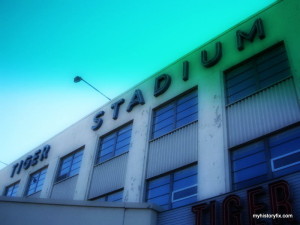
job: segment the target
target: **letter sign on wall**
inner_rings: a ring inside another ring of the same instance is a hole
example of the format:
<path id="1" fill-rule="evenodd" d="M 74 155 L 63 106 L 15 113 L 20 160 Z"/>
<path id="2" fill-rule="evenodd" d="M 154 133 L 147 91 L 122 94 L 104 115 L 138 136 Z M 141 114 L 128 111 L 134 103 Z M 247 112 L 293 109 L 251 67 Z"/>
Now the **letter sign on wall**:
<path id="1" fill-rule="evenodd" d="M 252 43 L 257 35 L 259 39 L 265 39 L 265 33 L 262 19 L 255 19 L 250 31 L 248 33 L 240 30 L 236 30 L 236 37 L 237 49 L 240 51 L 244 49 L 245 40 Z M 207 50 L 202 50 L 200 55 L 201 63 L 205 68 L 209 68 L 215 66 L 222 59 L 223 55 L 223 48 L 221 42 L 215 42 L 215 49 L 212 54 L 209 54 Z M 171 84 L 172 80 L 171 76 L 167 74 L 163 74 L 155 78 L 154 91 L 153 95 L 156 97 L 160 96 L 168 90 Z M 135 106 L 145 104 L 144 98 L 141 90 L 137 89 L 134 93 L 127 107 L 126 111 L 131 112 Z M 115 102 L 111 105 L 112 113 L 112 119 L 117 120 L 119 116 L 119 112 L 121 105 L 125 103 L 125 99 L 121 97 L 121 99 Z M 93 120 L 95 124 L 90 128 L 94 131 L 96 131 L 101 127 L 103 123 L 103 119 L 101 118 L 105 113 L 104 111 L 100 111 L 94 116 Z M 181 75 L 183 81 L 189 81 L 190 69 L 189 61 L 186 60 L 182 62 L 182 70 Z M 25 168 L 29 167 L 28 166 L 28 162 L 34 159 L 28 159 L 23 162 L 19 163 L 25 163 Z"/>
<path id="2" fill-rule="evenodd" d="M 22 160 L 18 163 L 13 166 L 13 169 L 11 175 L 12 178 L 15 174 L 15 173 L 19 174 L 20 173 L 22 168 L 25 170 L 29 169 L 30 166 L 35 166 L 38 162 L 39 161 L 43 161 L 43 160 L 48 158 L 48 154 L 50 150 L 50 145 L 45 145 L 47 146 L 44 146 L 43 150 L 40 149 L 35 152 L 34 155 L 31 155 L 27 156 L 25 160 Z"/>
<path id="3" fill-rule="evenodd" d="M 155 79 L 154 94 L 155 97 L 157 97 L 165 92 L 169 87 L 171 83 L 171 78 L 168 74 L 164 74 L 160 76 Z"/>

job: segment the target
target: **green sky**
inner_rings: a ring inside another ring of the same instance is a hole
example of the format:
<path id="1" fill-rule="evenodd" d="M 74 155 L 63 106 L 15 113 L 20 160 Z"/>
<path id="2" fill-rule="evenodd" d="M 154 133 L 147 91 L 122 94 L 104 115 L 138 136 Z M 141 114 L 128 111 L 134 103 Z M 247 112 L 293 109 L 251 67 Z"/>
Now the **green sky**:
<path id="1" fill-rule="evenodd" d="M 10 163 L 19 157 L 101 106 L 107 100 L 83 83 L 73 84 L 73 77 L 79 74 L 111 98 L 119 95 L 131 87 L 222 32 L 270 4 L 276 0 L 232 0 L 199 1 L 188 0 L 182 1 L 158 0 L 146 1 L 92 0 L 88 1 L 72 0 L 53 0 L 49 1 L 33 0 L 0 0 L 0 26 L 1 30 L 0 39 L 0 104 L 0 139 L 1 143 L 0 154 L 0 161 Z"/>

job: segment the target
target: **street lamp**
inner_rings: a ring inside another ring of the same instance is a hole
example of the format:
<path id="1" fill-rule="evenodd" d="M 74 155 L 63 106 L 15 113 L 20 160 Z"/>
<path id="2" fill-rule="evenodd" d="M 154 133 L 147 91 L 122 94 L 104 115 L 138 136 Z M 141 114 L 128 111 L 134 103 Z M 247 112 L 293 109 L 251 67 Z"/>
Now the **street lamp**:
<path id="1" fill-rule="evenodd" d="M 76 76 L 74 79 L 74 83 L 77 83 L 81 81 L 85 82 L 87 84 L 102 95 L 103 96 L 109 100 L 110 102 L 111 99 L 97 89 L 86 81 L 81 77 L 80 76 Z"/>
<path id="2" fill-rule="evenodd" d="M 8 164 L 1 161 L 0 162 L 1 163 L 5 165 L 9 165 Z"/>

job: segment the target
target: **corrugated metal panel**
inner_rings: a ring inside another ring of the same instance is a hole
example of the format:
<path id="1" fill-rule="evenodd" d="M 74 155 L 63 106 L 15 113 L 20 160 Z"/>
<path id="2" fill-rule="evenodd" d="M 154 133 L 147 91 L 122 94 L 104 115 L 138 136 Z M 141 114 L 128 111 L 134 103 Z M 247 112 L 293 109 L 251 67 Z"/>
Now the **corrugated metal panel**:
<path id="1" fill-rule="evenodd" d="M 56 184 L 54 184 L 51 195 L 52 200 L 53 199 L 66 199 L 71 200 L 73 199 L 76 186 L 78 177 L 78 175 L 75 176 L 60 182 Z"/>
<path id="2" fill-rule="evenodd" d="M 194 214 L 191 209 L 191 205 L 183 207 L 182 207 L 167 211 L 163 212 L 158 215 L 158 225 L 191 225 L 195 224 L 195 218 Z"/>
<path id="3" fill-rule="evenodd" d="M 276 82 L 288 77 L 290 74 L 290 69 L 288 60 L 286 52 L 283 43 L 278 44 L 243 62 L 234 68 L 225 71 L 225 86 L 227 99 L 227 103 L 230 104 L 243 98 L 254 93 L 260 89 L 265 88 Z"/>
<path id="4" fill-rule="evenodd" d="M 127 165 L 128 157 L 128 153 L 121 155 L 110 160 L 95 167 L 94 170 L 92 177 L 91 185 L 89 194 L 89 198 L 93 198 L 101 195 L 121 188 L 124 187 L 125 177 Z"/>
<path id="5" fill-rule="evenodd" d="M 267 88 L 249 97 L 235 103 L 231 105 L 227 106 L 227 121 L 229 144 L 229 148 L 258 137 L 276 130 L 296 122 L 300 120 L 300 113 L 295 90 L 293 83 L 293 79 L 290 78 L 268 88 Z"/>
<path id="6" fill-rule="evenodd" d="M 158 225 L 195 225 L 195 215 L 192 211 L 192 206 L 205 203 L 209 204 L 210 201 L 216 201 L 216 224 L 222 224 L 222 203 L 226 197 L 232 194 L 240 196 L 242 207 L 241 211 L 242 215 L 242 225 L 249 225 L 248 209 L 247 202 L 247 191 L 255 187 L 263 186 L 265 193 L 258 197 L 256 195 L 256 201 L 267 205 L 266 212 L 262 213 L 271 213 L 270 200 L 268 184 L 275 182 L 279 180 L 286 180 L 289 184 L 291 195 L 293 208 L 294 210 L 293 215 L 297 220 L 300 216 L 300 173 L 298 172 L 293 174 L 283 177 L 276 179 L 271 180 L 265 183 L 237 191 L 217 196 L 215 198 L 202 201 L 193 204 L 159 213 L 158 218 Z M 206 220 L 201 222 L 205 225 L 210 225 L 210 215 L 208 211 L 204 211 L 203 216 Z M 263 219 L 271 225 L 271 219 Z"/>
<path id="7" fill-rule="evenodd" d="M 39 191 L 29 196 L 26 197 L 28 198 L 40 198 L 41 191 Z"/>
<path id="8" fill-rule="evenodd" d="M 197 154 L 198 132 L 198 122 L 195 122 L 188 125 L 178 129 L 170 133 L 152 141 L 149 144 L 149 153 L 148 160 L 147 173 L 146 177 L 149 178 L 163 173 L 177 168 L 197 161 Z"/>

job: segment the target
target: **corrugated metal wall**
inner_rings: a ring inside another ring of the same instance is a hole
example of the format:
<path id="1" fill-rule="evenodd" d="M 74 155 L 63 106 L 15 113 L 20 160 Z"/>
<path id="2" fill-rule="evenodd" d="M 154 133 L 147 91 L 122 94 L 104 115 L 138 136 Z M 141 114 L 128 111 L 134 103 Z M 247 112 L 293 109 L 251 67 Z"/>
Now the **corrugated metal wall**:
<path id="1" fill-rule="evenodd" d="M 97 165 L 94 169 L 92 177 L 91 185 L 89 194 L 89 198 L 93 198 L 104 194 L 121 188 L 124 187 L 125 177 L 127 165 L 128 157 L 128 153 L 124 153 L 126 154 L 121 155 L 101 164 Z"/>
<path id="2" fill-rule="evenodd" d="M 78 178 L 78 175 L 77 175 L 70 178 L 60 182 L 56 184 L 55 183 L 52 190 L 51 197 L 53 199 L 66 199 L 71 200 L 73 199 L 76 186 Z"/>
<path id="3" fill-rule="evenodd" d="M 178 129 L 170 133 L 152 141 L 149 144 L 149 152 L 146 179 L 180 167 L 197 161 L 197 151 L 198 129 L 198 122 L 195 122 L 188 125 Z"/>
<path id="4" fill-rule="evenodd" d="M 194 225 L 195 223 L 195 218 L 194 214 L 191 209 L 191 205 L 187 206 L 186 206 L 163 212 L 159 214 L 158 219 L 158 225 Z"/>
<path id="5" fill-rule="evenodd" d="M 277 84 L 263 90 L 242 100 L 230 105 L 226 107 L 227 117 L 228 136 L 229 142 L 229 148 L 271 132 L 296 122 L 300 120 L 300 113 L 292 77 L 285 80 Z"/>

